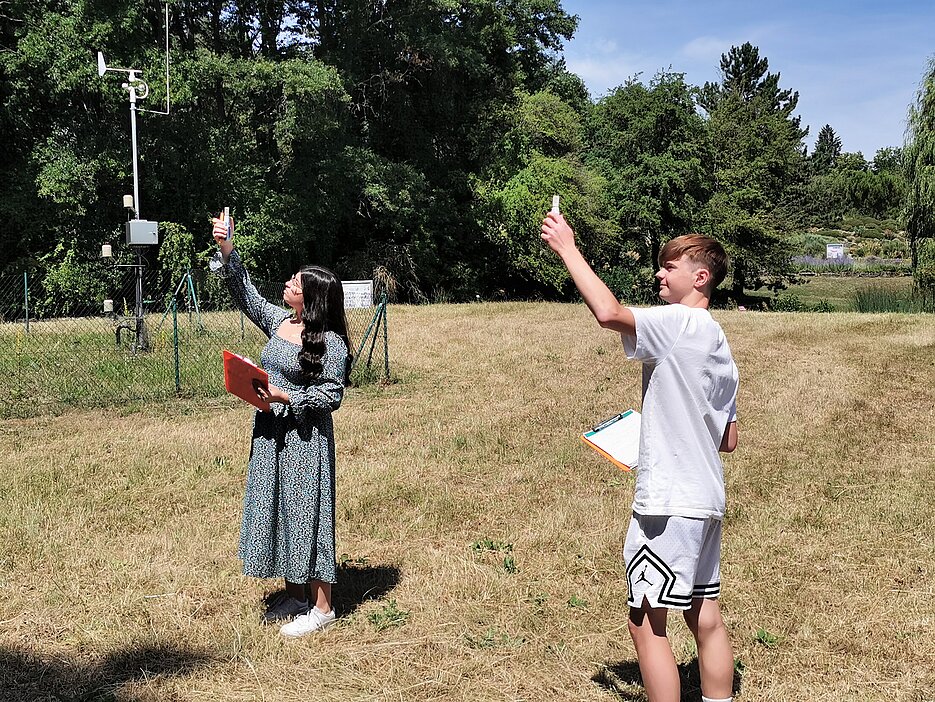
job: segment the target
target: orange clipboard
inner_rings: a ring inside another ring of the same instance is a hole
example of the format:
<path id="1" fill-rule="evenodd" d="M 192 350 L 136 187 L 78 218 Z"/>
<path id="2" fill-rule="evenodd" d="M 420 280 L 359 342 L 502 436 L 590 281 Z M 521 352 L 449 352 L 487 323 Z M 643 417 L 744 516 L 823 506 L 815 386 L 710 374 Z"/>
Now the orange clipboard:
<path id="1" fill-rule="evenodd" d="M 257 396 L 255 387 L 268 387 L 268 376 L 267 372 L 242 356 L 233 353 L 225 349 L 223 353 L 224 377 L 226 390 L 265 412 L 270 411 L 270 404 Z"/>
<path id="2" fill-rule="evenodd" d="M 630 409 L 599 424 L 589 431 L 582 434 L 581 439 L 585 444 L 623 470 L 629 472 L 637 467 L 639 452 L 639 442 L 641 414 L 634 410 Z"/>

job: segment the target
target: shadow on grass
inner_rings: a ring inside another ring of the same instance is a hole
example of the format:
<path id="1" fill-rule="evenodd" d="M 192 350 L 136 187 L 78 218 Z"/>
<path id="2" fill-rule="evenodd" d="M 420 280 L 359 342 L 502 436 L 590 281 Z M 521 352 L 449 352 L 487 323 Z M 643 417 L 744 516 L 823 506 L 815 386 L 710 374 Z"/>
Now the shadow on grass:
<path id="1" fill-rule="evenodd" d="M 634 661 L 623 661 L 618 663 L 604 665 L 592 676 L 592 680 L 605 689 L 616 695 L 618 699 L 628 702 L 646 702 L 647 698 L 644 691 L 638 663 Z M 701 682 L 697 658 L 688 663 L 682 663 L 678 665 L 681 690 L 680 702 L 697 702 L 701 697 Z M 735 669 L 733 677 L 732 695 L 739 694 L 741 683 L 740 673 Z"/>
<path id="2" fill-rule="evenodd" d="M 170 677 L 186 675 L 217 660 L 217 656 L 208 652 L 182 649 L 169 645 L 136 645 L 110 654 L 100 661 L 87 663 L 58 656 L 44 656 L 35 652 L 0 646 L 0 702 L 25 702 L 54 700 L 58 702 L 113 702 L 117 700 L 134 702 L 143 700 L 120 689 L 125 684 L 160 677 Z M 150 692 L 145 699 L 152 699 Z"/>
<path id="3" fill-rule="evenodd" d="M 333 588 L 333 606 L 338 617 L 350 615 L 367 601 L 381 599 L 398 585 L 402 575 L 397 567 L 389 565 L 373 565 L 344 563 L 337 568 L 337 582 Z M 285 589 L 280 589 L 266 595 L 264 600 L 267 605 L 278 595 L 285 593 Z"/>
<path id="4" fill-rule="evenodd" d="M 337 571 L 337 582 L 334 593 L 334 605 L 338 615 L 343 616 L 351 614 L 361 605 L 367 601 L 381 599 L 399 584 L 401 577 L 399 568 L 391 565 L 379 565 L 343 564 Z"/>

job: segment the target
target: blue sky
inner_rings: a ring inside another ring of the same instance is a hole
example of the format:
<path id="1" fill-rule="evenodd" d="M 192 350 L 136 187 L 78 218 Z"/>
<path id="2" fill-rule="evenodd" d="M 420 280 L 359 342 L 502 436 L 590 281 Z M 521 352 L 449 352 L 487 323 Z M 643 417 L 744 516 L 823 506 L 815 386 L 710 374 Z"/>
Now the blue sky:
<path id="1" fill-rule="evenodd" d="M 732 46 L 751 41 L 769 61 L 769 71 L 781 74 L 780 87 L 799 91 L 798 113 L 810 130 L 806 142 L 810 148 L 823 124 L 830 124 L 841 139 L 845 152 L 861 151 L 869 161 L 880 147 L 903 145 L 908 106 L 913 102 L 929 59 L 935 55 L 935 0 L 789 0 L 767 3 L 754 0 L 642 0 L 561 0 L 564 10 L 581 18 L 574 39 L 566 44 L 564 55 L 570 71 L 582 77 L 595 99 L 639 72 L 645 82 L 662 68 L 684 73 L 688 82 L 696 85 L 719 80 L 719 59 Z"/>

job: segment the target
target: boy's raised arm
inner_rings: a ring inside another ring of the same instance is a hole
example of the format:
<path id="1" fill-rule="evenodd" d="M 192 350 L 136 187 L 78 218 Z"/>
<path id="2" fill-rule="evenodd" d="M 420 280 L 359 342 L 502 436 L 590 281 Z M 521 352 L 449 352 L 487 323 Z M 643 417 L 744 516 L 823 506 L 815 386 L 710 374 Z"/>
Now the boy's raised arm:
<path id="1" fill-rule="evenodd" d="M 598 322 L 602 327 L 632 336 L 636 333 L 635 318 L 630 310 L 622 306 L 607 286 L 593 271 L 576 246 L 574 240 L 574 233 L 561 214 L 550 212 L 543 221 L 541 229 L 541 237 L 563 261 L 585 302 Z"/>

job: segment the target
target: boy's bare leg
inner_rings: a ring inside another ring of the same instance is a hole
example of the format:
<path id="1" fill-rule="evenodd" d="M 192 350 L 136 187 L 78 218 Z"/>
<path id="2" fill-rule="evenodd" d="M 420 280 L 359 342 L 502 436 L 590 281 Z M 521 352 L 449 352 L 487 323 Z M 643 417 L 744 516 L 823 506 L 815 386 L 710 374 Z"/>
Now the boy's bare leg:
<path id="1" fill-rule="evenodd" d="M 680 684 L 676 662 L 666 635 L 666 621 L 668 610 L 664 608 L 653 608 L 644 602 L 643 608 L 630 608 L 628 627 L 636 649 L 641 674 L 646 694 L 650 702 L 680 702 Z"/>
<path id="2" fill-rule="evenodd" d="M 713 699 L 727 699 L 732 696 L 734 663 L 731 645 L 720 611 L 718 601 L 714 599 L 695 598 L 692 602 L 692 607 L 684 612 L 684 618 L 697 643 L 699 668 L 701 677 L 702 693 L 705 697 Z"/>

